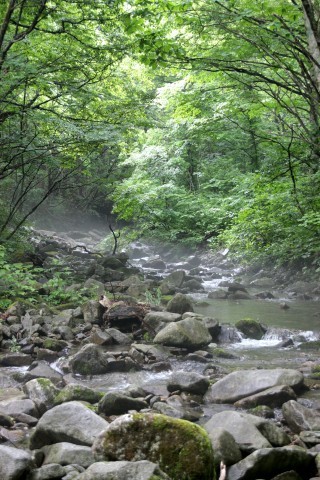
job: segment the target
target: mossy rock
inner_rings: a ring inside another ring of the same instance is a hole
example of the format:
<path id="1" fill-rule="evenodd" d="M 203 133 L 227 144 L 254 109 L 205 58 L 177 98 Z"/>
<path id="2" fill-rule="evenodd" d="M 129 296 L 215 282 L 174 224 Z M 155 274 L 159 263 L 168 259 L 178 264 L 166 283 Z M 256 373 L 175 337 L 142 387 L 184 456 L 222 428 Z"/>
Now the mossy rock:
<path id="1" fill-rule="evenodd" d="M 91 404 L 97 403 L 105 394 L 104 392 L 99 392 L 92 389 L 88 387 L 76 384 L 69 384 L 63 388 L 55 398 L 54 403 L 56 405 L 74 400 L 87 402 Z"/>
<path id="2" fill-rule="evenodd" d="M 54 351 L 59 352 L 61 351 L 68 346 L 67 342 L 53 338 L 46 338 L 43 342 L 43 348 Z"/>
<path id="3" fill-rule="evenodd" d="M 254 339 L 259 340 L 264 336 L 265 331 L 262 326 L 259 322 L 253 319 L 249 318 L 246 318 L 239 321 L 235 324 L 235 327 L 245 335 L 246 337 Z"/>
<path id="4" fill-rule="evenodd" d="M 94 453 L 97 459 L 110 461 L 123 460 L 132 461 L 147 460 L 159 464 L 160 468 L 173 480 L 215 480 L 214 463 L 214 457 L 210 439 L 206 431 L 201 427 L 185 420 L 175 419 L 162 414 L 138 413 L 124 415 L 115 420 L 96 440 L 93 446 Z"/>
<path id="5" fill-rule="evenodd" d="M 228 359 L 235 359 L 239 358 L 239 357 L 221 348 L 210 348 L 210 352 L 214 357 Z"/>

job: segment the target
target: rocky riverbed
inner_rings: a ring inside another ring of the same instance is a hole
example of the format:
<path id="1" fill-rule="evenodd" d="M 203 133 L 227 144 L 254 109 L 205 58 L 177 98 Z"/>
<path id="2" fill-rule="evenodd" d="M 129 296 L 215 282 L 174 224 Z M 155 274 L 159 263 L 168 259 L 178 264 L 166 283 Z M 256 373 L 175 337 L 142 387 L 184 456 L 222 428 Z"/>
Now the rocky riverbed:
<path id="1" fill-rule="evenodd" d="M 130 254 L 106 255 L 93 248 L 100 238 L 92 232 L 88 238 L 76 231 L 63 236 L 38 231 L 34 236 L 37 260 L 54 276 L 64 263 L 72 270 L 75 283 L 71 288 L 96 288 L 96 298 L 79 305 L 66 305 L 60 309 L 50 309 L 44 303 L 31 307 L 19 301 L 1 314 L 0 405 L 0 478 L 4 480 L 39 480 L 160 479 L 183 480 L 241 479 L 306 480 L 320 478 L 320 406 L 318 394 L 320 363 L 318 359 L 319 330 L 273 328 L 253 318 L 243 318 L 231 325 L 200 311 L 209 299 L 231 302 L 259 301 L 276 303 L 280 311 L 291 306 L 290 301 L 303 300 L 318 314 L 319 284 L 300 280 L 290 284 L 283 275 L 276 283 L 263 272 L 250 277 L 230 263 L 225 251 L 213 256 L 183 255 L 164 249 L 156 254 L 143 244 L 132 245 Z M 252 361 L 238 345 L 251 343 L 268 345 L 269 358 Z"/>

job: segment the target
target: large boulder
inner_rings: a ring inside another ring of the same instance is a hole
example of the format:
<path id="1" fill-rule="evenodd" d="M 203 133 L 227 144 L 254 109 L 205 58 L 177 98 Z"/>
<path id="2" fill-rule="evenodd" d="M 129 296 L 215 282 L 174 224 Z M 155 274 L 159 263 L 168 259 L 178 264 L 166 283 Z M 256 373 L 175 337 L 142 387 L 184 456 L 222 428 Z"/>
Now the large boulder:
<path id="1" fill-rule="evenodd" d="M 35 430 L 30 439 L 30 449 L 40 448 L 45 445 L 62 442 L 68 442 L 81 445 L 91 446 L 98 434 L 108 426 L 107 422 L 81 403 L 73 400 L 72 402 L 64 403 L 53 408 L 44 414 L 38 423 Z"/>
<path id="2" fill-rule="evenodd" d="M 313 454 L 299 447 L 291 446 L 289 447 L 273 448 L 264 448 L 254 452 L 239 462 L 231 466 L 228 470 L 227 480 L 255 480 L 259 478 L 271 478 L 280 473 L 294 470 L 301 475 L 304 480 L 311 478 L 316 472 L 316 468 Z"/>
<path id="3" fill-rule="evenodd" d="M 160 468 L 173 480 L 212 480 L 214 475 L 213 471 L 214 465 L 212 448 L 210 440 L 204 429 L 188 421 L 175 419 L 159 414 L 140 414 L 121 416 L 109 425 L 101 434 L 94 443 L 93 448 L 97 459 L 113 461 L 118 460 L 136 461 L 147 460 L 159 464 Z"/>
<path id="4" fill-rule="evenodd" d="M 161 330 L 154 338 L 154 343 L 169 346 L 179 347 L 192 349 L 196 349 L 202 346 L 207 345 L 213 340 L 208 330 L 202 321 L 201 321 L 191 317 L 172 323 L 170 323 Z"/>
<path id="5" fill-rule="evenodd" d="M 233 403 L 241 399 L 278 385 L 285 385 L 290 386 L 293 390 L 298 391 L 302 388 L 304 378 L 301 372 L 291 369 L 284 369 L 279 368 L 275 369 L 240 370 L 231 373 L 211 386 L 205 396 L 206 403 Z"/>
<path id="6" fill-rule="evenodd" d="M 187 296 L 180 293 L 177 293 L 168 303 L 166 310 L 169 312 L 182 314 L 186 312 L 193 312 L 193 308 L 192 303 L 188 297 Z"/>
<path id="7" fill-rule="evenodd" d="M 93 464 L 83 473 L 76 479 L 78 480 L 126 480 L 130 479 L 143 480 L 170 480 L 170 478 L 163 472 L 160 469 L 155 463 L 143 460 L 144 461 L 133 462 L 127 461 L 97 462 Z"/>
<path id="8" fill-rule="evenodd" d="M 282 405 L 282 412 L 285 419 L 287 423 L 293 432 L 299 433 L 304 430 L 319 431 L 320 429 L 320 414 L 318 411 L 305 407 L 296 401 L 294 400 L 290 400 Z"/>
<path id="9" fill-rule="evenodd" d="M 26 451 L 10 446 L 0 445 L 0 476 L 1 480 L 20 480 L 21 478 L 25 478 L 27 472 L 31 469 L 32 463 L 32 459 L 30 454 Z"/>
<path id="10" fill-rule="evenodd" d="M 211 436 L 217 427 L 222 428 L 229 432 L 234 438 L 241 450 L 247 453 L 262 448 L 270 448 L 273 446 L 284 446 L 290 444 L 290 438 L 284 431 L 268 420 L 252 415 L 235 411 L 223 411 L 213 416 L 203 427 L 209 432 L 209 436 Z"/>

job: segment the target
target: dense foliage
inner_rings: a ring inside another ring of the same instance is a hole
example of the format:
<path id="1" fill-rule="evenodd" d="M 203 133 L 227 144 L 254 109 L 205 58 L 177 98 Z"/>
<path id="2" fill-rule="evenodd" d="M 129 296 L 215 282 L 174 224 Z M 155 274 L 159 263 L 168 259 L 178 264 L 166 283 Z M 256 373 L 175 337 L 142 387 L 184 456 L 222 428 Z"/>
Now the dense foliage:
<path id="1" fill-rule="evenodd" d="M 0 5 L 0 179 L 0 236 L 6 242 L 39 207 L 61 198 L 83 209 L 107 208 L 107 201 L 112 201 L 117 215 L 134 226 L 138 234 L 196 245 L 227 246 L 246 258 L 271 259 L 280 263 L 302 261 L 316 264 L 319 260 L 320 208 L 319 186 L 320 130 L 320 8 L 317 0 L 192 0 L 127 0 L 55 0 L 7 0 Z"/>

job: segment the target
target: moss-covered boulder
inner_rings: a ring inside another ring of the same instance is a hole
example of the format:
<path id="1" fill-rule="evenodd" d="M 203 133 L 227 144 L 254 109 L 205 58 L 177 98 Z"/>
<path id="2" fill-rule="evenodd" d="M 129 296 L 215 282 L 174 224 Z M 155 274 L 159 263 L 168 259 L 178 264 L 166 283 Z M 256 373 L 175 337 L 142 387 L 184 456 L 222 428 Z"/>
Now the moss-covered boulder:
<path id="1" fill-rule="evenodd" d="M 98 403 L 104 395 L 104 392 L 95 391 L 88 387 L 78 384 L 68 384 L 57 394 L 55 398 L 54 403 L 56 405 L 67 402 L 74 401 L 82 401 L 87 402 L 93 404 Z"/>
<path id="2" fill-rule="evenodd" d="M 249 318 L 244 318 L 236 323 L 235 325 L 237 329 L 243 333 L 246 337 L 259 340 L 264 336 L 265 330 L 261 324 L 257 321 L 253 319 Z"/>
<path id="3" fill-rule="evenodd" d="M 147 460 L 159 464 L 160 468 L 173 480 L 214 480 L 214 457 L 211 442 L 205 430 L 199 426 L 187 421 L 173 418 L 160 414 L 138 413 L 124 415 L 118 418 L 107 427 L 99 436 L 94 443 L 93 448 L 97 460 L 115 461 L 120 460 L 134 461 Z"/>

